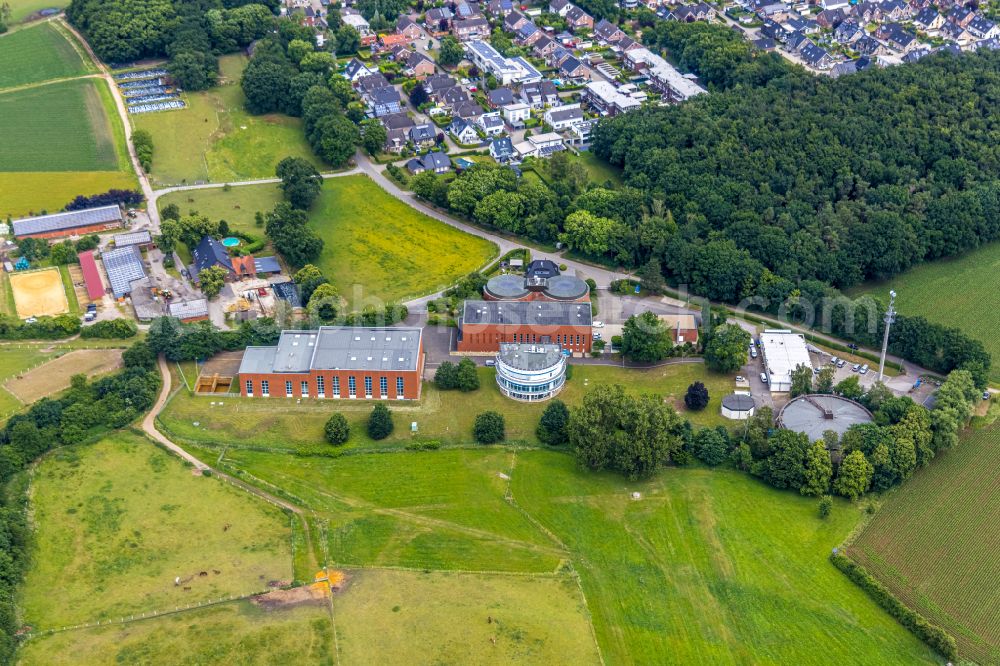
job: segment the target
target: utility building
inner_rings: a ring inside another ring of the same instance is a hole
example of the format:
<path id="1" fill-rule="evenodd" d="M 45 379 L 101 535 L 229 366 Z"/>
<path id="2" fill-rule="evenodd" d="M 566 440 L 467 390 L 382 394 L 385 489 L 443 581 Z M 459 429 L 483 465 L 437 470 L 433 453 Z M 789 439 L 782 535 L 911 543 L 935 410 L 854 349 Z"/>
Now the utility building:
<path id="1" fill-rule="evenodd" d="M 458 323 L 459 333 L 457 348 L 459 352 L 471 353 L 498 352 L 502 343 L 531 344 L 556 344 L 565 352 L 582 354 L 590 351 L 592 344 L 592 323 L 591 306 L 589 302 L 559 301 L 499 301 L 469 300 L 464 303 L 463 313 Z"/>
<path id="2" fill-rule="evenodd" d="M 792 373 L 797 367 L 804 366 L 812 370 L 811 362 L 807 346 L 803 335 L 787 330 L 765 330 L 760 337 L 763 354 L 763 359 L 771 393 L 787 392 L 791 390 Z"/>

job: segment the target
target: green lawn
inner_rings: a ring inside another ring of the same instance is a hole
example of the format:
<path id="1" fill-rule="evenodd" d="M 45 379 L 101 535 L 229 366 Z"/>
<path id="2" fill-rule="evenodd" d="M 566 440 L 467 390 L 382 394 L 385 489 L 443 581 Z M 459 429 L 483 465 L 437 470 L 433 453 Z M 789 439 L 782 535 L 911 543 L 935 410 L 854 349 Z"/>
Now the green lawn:
<path id="1" fill-rule="evenodd" d="M 613 166 L 601 160 L 591 152 L 587 151 L 581 153 L 575 157 L 584 167 L 593 182 L 603 186 L 609 180 L 616 186 L 621 186 L 621 172 Z"/>
<path id="2" fill-rule="evenodd" d="M 402 301 L 445 289 L 461 277 L 484 266 L 497 252 L 495 244 L 466 233 L 426 216 L 388 194 L 365 176 L 358 175 L 329 179 L 310 216 L 310 224 L 325 241 L 324 251 L 316 263 L 338 288 L 351 306 L 357 308 L 372 302 Z"/>
<path id="3" fill-rule="evenodd" d="M 228 191 L 222 187 L 209 189 L 181 191 L 168 194 L 158 199 L 158 206 L 161 211 L 169 204 L 177 204 L 183 216 L 192 211 L 196 211 L 214 220 L 224 219 L 228 222 L 230 229 L 249 233 L 258 236 L 263 235 L 263 228 L 256 226 L 254 216 L 257 211 L 266 212 L 272 210 L 275 204 L 283 199 L 278 184 L 268 185 L 242 186 L 232 187 Z"/>
<path id="4" fill-rule="evenodd" d="M 981 664 L 1000 662 L 1000 590 L 994 582 L 1000 578 L 1000 536 L 994 526 L 1000 507 L 996 470 L 1000 461 L 1000 428 L 994 427 L 970 434 L 957 448 L 939 454 L 930 466 L 920 470 L 903 486 L 895 490 L 870 523 L 850 547 L 849 554 L 883 582 L 898 596 L 933 622 L 945 628 L 956 638 L 961 656 Z"/>
<path id="5" fill-rule="evenodd" d="M 414 440 L 408 426 L 413 420 L 419 424 L 417 439 L 452 444 L 470 443 L 473 422 L 479 411 L 496 410 L 505 413 L 507 440 L 537 443 L 534 431 L 545 405 L 517 402 L 504 397 L 496 386 L 493 369 L 480 368 L 481 389 L 471 393 L 441 392 L 431 383 L 424 384 L 421 401 L 391 403 L 397 429 L 388 439 L 375 443 L 366 436 L 364 425 L 372 406 L 364 401 L 305 400 L 300 403 L 276 398 L 228 398 L 211 407 L 209 399 L 182 391 L 173 397 L 158 419 L 173 435 L 186 441 L 220 446 L 265 448 L 312 453 L 327 453 L 333 449 L 323 441 L 323 425 L 334 411 L 344 413 L 352 427 L 350 441 L 338 450 L 374 447 L 400 447 Z M 716 425 L 724 422 L 720 414 L 721 399 L 732 386 L 732 377 L 709 373 L 703 364 L 677 364 L 649 370 L 624 369 L 616 366 L 574 365 L 572 378 L 558 397 L 571 406 L 579 405 L 587 391 L 601 383 L 621 383 L 631 392 L 660 394 L 698 425 Z M 709 389 L 711 401 L 705 411 L 690 413 L 683 408 L 683 394 L 692 381 L 703 381 Z M 462 409 L 454 409 L 455 401 L 461 401 Z"/>
<path id="6" fill-rule="evenodd" d="M 52 352 L 43 352 L 41 346 L 23 345 L 5 346 L 0 349 L 0 384 L 22 371 L 35 367 L 56 354 Z M 0 421 L 4 419 L 23 406 L 20 401 L 0 385 Z"/>
<path id="7" fill-rule="evenodd" d="M 243 109 L 244 98 L 239 82 L 247 58 L 239 55 L 228 55 L 219 59 L 222 76 L 221 85 L 206 91 L 186 94 L 187 109 L 133 116 L 132 121 L 136 129 L 146 129 L 151 132 L 155 146 L 151 178 L 157 186 L 175 185 L 200 181 L 224 182 L 274 177 L 275 165 L 286 156 L 302 157 L 320 165 L 305 140 L 300 120 L 276 114 L 253 117 Z"/>
<path id="8" fill-rule="evenodd" d="M 138 622 L 73 631 L 33 638 L 20 649 L 18 662 L 24 666 L 97 666 L 107 664 L 239 664 L 245 666 L 269 666 L 273 664 L 302 664 L 333 665 L 335 650 L 333 632 L 328 610 L 322 606 L 310 605 L 267 611 L 244 600 Z"/>
<path id="9" fill-rule="evenodd" d="M 17 23 L 26 19 L 31 15 L 41 10 L 49 8 L 57 8 L 61 9 L 65 7 L 69 4 L 69 0 L 6 0 L 11 8 L 11 19 L 12 23 Z"/>
<path id="10" fill-rule="evenodd" d="M 741 473 L 726 470 L 668 469 L 649 482 L 631 483 L 616 475 L 581 472 L 569 457 L 544 450 L 519 453 L 511 488 L 516 502 L 569 547 L 581 578 L 605 660 L 617 664 L 671 663 L 816 664 L 845 663 L 896 664 L 935 663 L 932 653 L 827 562 L 827 556 L 861 517 L 859 508 L 838 501 L 830 518 L 824 521 L 816 516 L 816 500 L 773 489 Z M 631 492 L 641 492 L 641 500 L 631 500 Z"/>
<path id="11" fill-rule="evenodd" d="M 0 218 L 6 219 L 8 215 L 18 217 L 38 214 L 43 211 L 54 212 L 60 210 L 78 194 L 89 195 L 102 193 L 112 189 L 138 189 L 138 184 L 135 174 L 130 172 L 110 170 L 111 171 L 0 172 Z M 6 152 L 0 143 L 0 160 Z"/>
<path id="12" fill-rule="evenodd" d="M 901 314 L 911 316 L 923 316 L 934 322 L 959 328 L 984 343 L 994 360 L 992 379 L 1000 382 L 1000 337 L 996 333 L 1000 320 L 1000 297 L 995 287 L 1000 277 L 1000 243 L 993 243 L 956 258 L 925 263 L 883 283 L 870 283 L 851 291 L 851 295 L 856 296 L 862 293 L 870 293 L 887 302 L 889 289 L 897 290 L 896 307 Z"/>
<path id="13" fill-rule="evenodd" d="M 0 36 L 0 63 L 4 63 L 0 70 L 0 89 L 83 74 L 87 68 L 80 54 L 64 34 L 51 23 L 47 22 Z"/>
<path id="14" fill-rule="evenodd" d="M 357 664 L 377 662 L 388 664 L 499 664 L 516 663 L 589 665 L 600 663 L 579 590 L 571 577 L 537 578 L 366 570 L 349 573 L 349 584 L 345 592 L 333 598 L 342 664 Z"/>
<path id="15" fill-rule="evenodd" d="M 59 449 L 41 462 L 32 480 L 32 512 L 35 529 L 33 560 L 22 587 L 21 606 L 25 622 L 39 630 L 124 616 L 261 591 L 273 581 L 291 581 L 290 520 L 278 510 L 214 478 L 196 476 L 176 458 L 136 435 L 116 433 L 96 444 Z"/>
<path id="16" fill-rule="evenodd" d="M 105 110 L 98 87 L 107 84 L 90 80 L 73 80 L 0 95 L 0 122 L 5 138 L 0 149 L 0 170 L 17 172 L 26 171 L 79 171 L 114 170 L 119 164 L 112 122 Z"/>

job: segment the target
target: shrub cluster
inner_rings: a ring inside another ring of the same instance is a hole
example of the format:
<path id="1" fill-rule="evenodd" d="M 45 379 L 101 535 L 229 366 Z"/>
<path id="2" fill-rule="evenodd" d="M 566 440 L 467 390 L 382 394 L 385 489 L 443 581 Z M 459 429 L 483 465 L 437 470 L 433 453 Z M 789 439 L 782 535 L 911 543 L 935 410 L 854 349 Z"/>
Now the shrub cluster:
<path id="1" fill-rule="evenodd" d="M 116 319 L 96 322 L 95 324 L 81 328 L 80 333 L 80 338 L 123 339 L 134 337 L 137 333 L 138 329 L 136 324 L 131 320 L 118 318 Z"/>
<path id="2" fill-rule="evenodd" d="M 861 588 L 877 603 L 902 625 L 949 661 L 955 661 L 958 656 L 956 641 L 948 632 L 930 622 L 920 614 L 905 605 L 863 567 L 855 563 L 842 554 L 836 553 L 830 556 L 831 562 Z"/>
<path id="3" fill-rule="evenodd" d="M 127 206 L 137 206 L 143 202 L 144 198 L 141 192 L 131 190 L 115 189 L 111 189 L 104 193 L 88 196 L 79 195 L 66 205 L 65 210 L 70 211 L 115 204 Z"/>
<path id="4" fill-rule="evenodd" d="M 142 129 L 134 131 L 132 135 L 132 142 L 136 152 L 137 157 L 142 167 L 147 173 L 151 171 L 153 154 L 154 148 L 152 135 L 148 130 Z"/>
<path id="5" fill-rule="evenodd" d="M 0 315 L 0 339 L 9 340 L 43 339 L 50 340 L 66 338 L 80 333 L 81 323 L 78 318 L 70 315 L 60 315 L 53 317 L 38 317 L 36 322 L 29 324 L 15 317 Z"/>

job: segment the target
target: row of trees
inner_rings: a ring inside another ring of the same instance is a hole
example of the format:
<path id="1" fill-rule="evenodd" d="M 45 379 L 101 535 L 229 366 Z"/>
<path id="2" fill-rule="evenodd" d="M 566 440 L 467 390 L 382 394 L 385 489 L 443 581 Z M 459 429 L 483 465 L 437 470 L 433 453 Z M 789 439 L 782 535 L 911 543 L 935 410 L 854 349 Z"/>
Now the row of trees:
<path id="1" fill-rule="evenodd" d="M 137 129 L 132 134 L 132 142 L 138 159 L 142 167 L 147 173 L 151 171 L 154 147 L 151 133 L 145 129 Z"/>
<path id="2" fill-rule="evenodd" d="M 374 440 L 378 441 L 386 438 L 394 431 L 394 425 L 390 409 L 385 404 L 379 403 L 374 406 L 366 424 L 366 430 L 369 437 Z M 339 445 L 346 443 L 350 437 L 350 424 L 342 413 L 337 412 L 330 416 L 324 427 L 324 437 L 329 444 Z"/>
<path id="3" fill-rule="evenodd" d="M 65 206 L 65 210 L 70 211 L 115 204 L 128 207 L 140 205 L 144 201 L 144 197 L 142 193 L 134 190 L 116 189 L 111 189 L 103 193 L 88 196 L 78 195 Z"/>
<path id="4" fill-rule="evenodd" d="M 145 58 L 170 58 L 168 69 L 177 83 L 187 90 L 200 90 L 214 85 L 218 72 L 217 55 L 237 51 L 272 31 L 275 26 L 278 0 L 150 0 L 73 0 L 65 12 L 69 21 L 83 32 L 97 55 L 107 63 L 126 63 Z"/>
<path id="5" fill-rule="evenodd" d="M 132 422 L 153 405 L 159 388 L 159 376 L 155 369 L 155 357 L 147 343 L 138 342 L 123 353 L 123 369 L 115 374 L 89 383 L 84 375 L 72 376 L 70 389 L 57 398 L 45 398 L 35 403 L 24 413 L 11 417 L 0 431 L 0 484 L 6 485 L 10 479 L 45 452 L 60 445 L 78 443 L 108 428 L 120 428 Z M 19 498 L 10 497 L 0 509 L 0 632 L 0 662 L 12 664 L 16 647 L 17 615 L 15 606 L 16 590 L 29 561 L 30 529 L 26 521 L 27 499 L 23 496 Z"/>

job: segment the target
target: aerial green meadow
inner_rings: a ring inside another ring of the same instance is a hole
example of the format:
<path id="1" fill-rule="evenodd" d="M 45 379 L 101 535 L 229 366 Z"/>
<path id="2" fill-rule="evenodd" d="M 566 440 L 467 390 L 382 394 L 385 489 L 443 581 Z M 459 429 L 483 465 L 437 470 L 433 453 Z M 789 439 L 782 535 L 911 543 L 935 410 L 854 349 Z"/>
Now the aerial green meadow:
<path id="1" fill-rule="evenodd" d="M 867 292 L 887 302 L 890 289 L 897 291 L 896 307 L 900 314 L 925 317 L 930 321 L 959 328 L 983 343 L 994 360 L 991 380 L 1000 382 L 1000 337 L 996 333 L 1000 320 L 1000 298 L 995 287 L 1000 277 L 1000 242 L 989 244 L 959 257 L 951 259 L 942 259 L 920 265 L 885 282 L 868 284 L 851 292 L 855 296 Z"/>
<path id="2" fill-rule="evenodd" d="M 82 57 L 75 44 L 70 41 L 71 37 L 57 24 L 47 22 L 0 35 L 0 63 L 4 63 L 0 70 L 0 89 L 13 87 L 84 74 L 92 69 Z"/>
<path id="3" fill-rule="evenodd" d="M 6 0 L 11 8 L 11 21 L 16 24 L 25 20 L 41 10 L 50 8 L 61 9 L 65 7 L 69 4 L 69 0 Z"/>
<path id="4" fill-rule="evenodd" d="M 321 167 L 305 140 L 300 119 L 275 114 L 259 116 L 251 116 L 243 108 L 244 98 L 239 82 L 247 61 L 242 55 L 227 55 L 220 58 L 221 84 L 205 91 L 184 94 L 188 106 L 183 109 L 138 115 L 131 118 L 135 129 L 146 129 L 153 135 L 154 157 L 150 177 L 155 186 L 161 187 L 207 181 L 222 183 L 233 181 L 273 178 L 276 165 L 282 159 L 289 156 L 302 157 Z"/>

